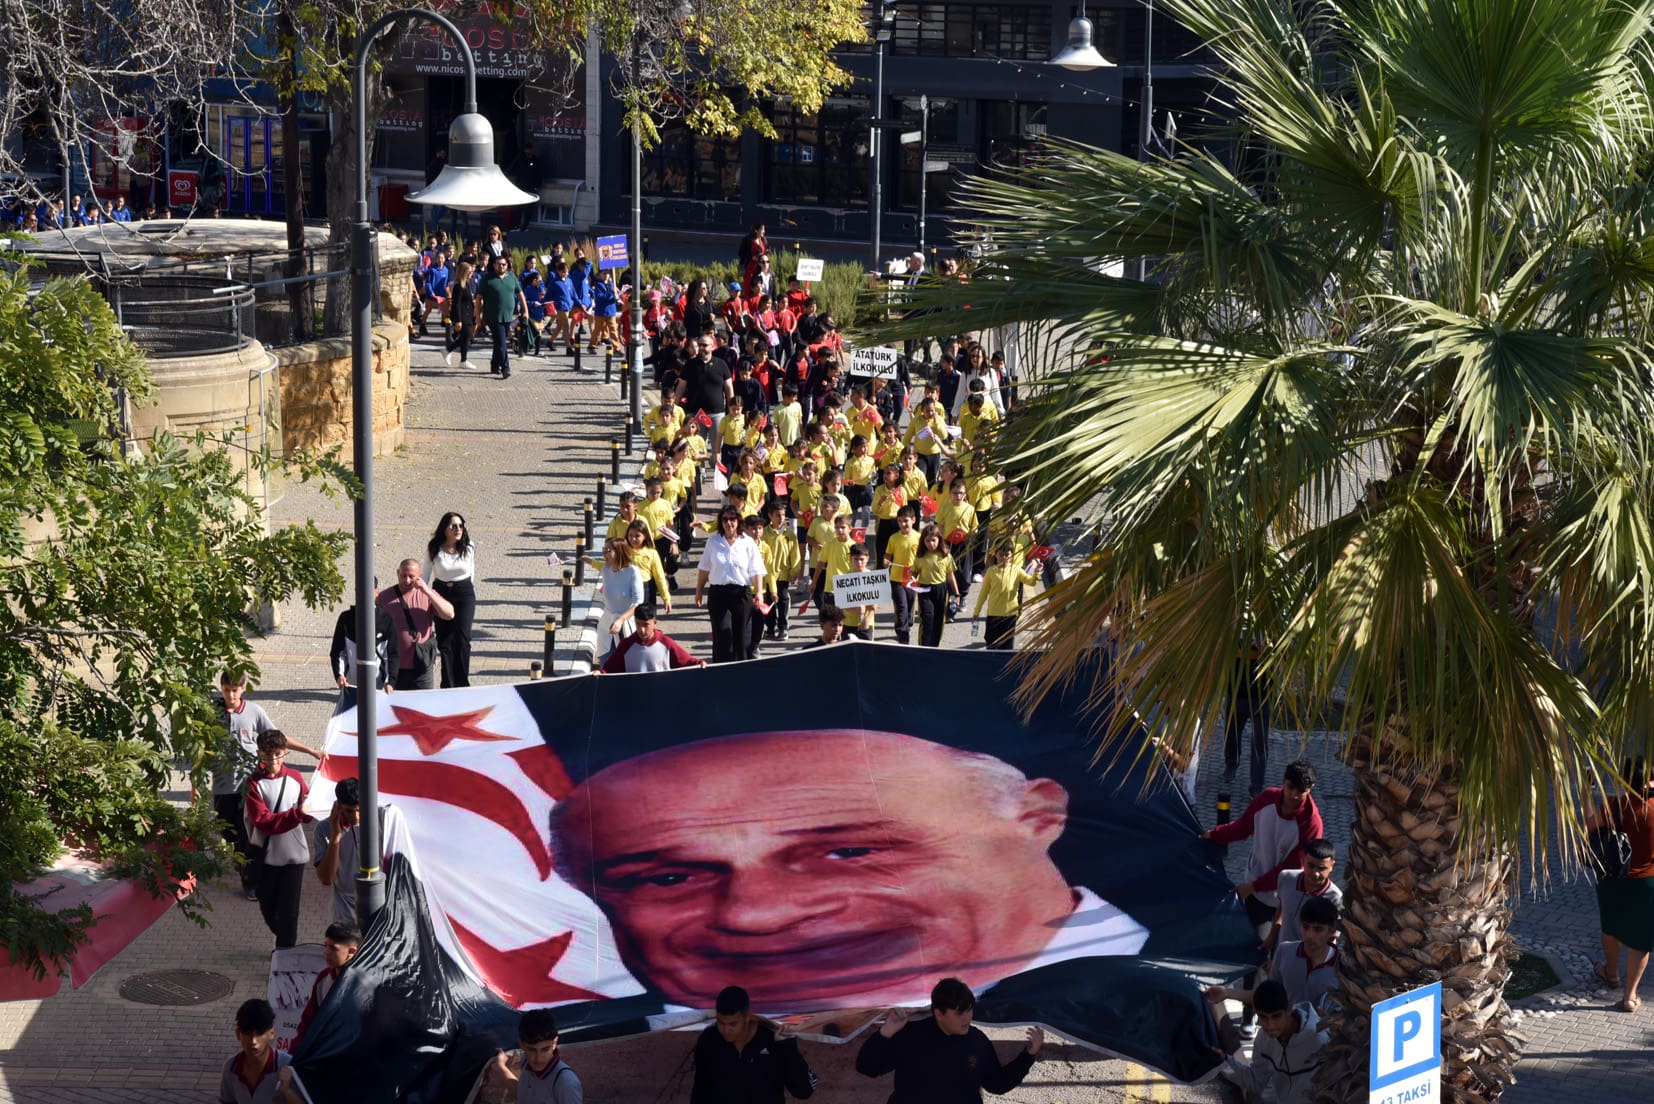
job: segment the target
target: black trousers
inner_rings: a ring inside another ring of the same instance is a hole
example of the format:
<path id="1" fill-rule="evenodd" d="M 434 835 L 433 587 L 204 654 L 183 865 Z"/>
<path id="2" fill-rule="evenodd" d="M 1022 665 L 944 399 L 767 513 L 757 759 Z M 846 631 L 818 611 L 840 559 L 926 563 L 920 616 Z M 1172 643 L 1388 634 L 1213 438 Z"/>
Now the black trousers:
<path id="1" fill-rule="evenodd" d="M 927 484 L 934 484 L 938 479 L 941 453 L 933 454 L 916 454 L 917 466 L 924 472 Z"/>
<path id="2" fill-rule="evenodd" d="M 776 638 L 788 631 L 791 594 L 791 582 L 780 582 L 775 584 L 776 601 L 772 606 L 769 613 L 764 617 L 765 628 Z"/>
<path id="3" fill-rule="evenodd" d="M 662 563 L 663 569 L 668 578 L 670 583 L 676 584 L 673 577 L 680 566 L 678 553 L 670 551 L 673 542 L 663 537 L 657 537 L 654 541 L 654 547 Z"/>
<path id="4" fill-rule="evenodd" d="M 950 589 L 945 582 L 925 587 L 919 594 L 919 604 L 921 628 L 921 644 L 925 646 L 940 647 Z"/>
<path id="5" fill-rule="evenodd" d="M 728 584 L 708 586 L 707 591 L 708 607 L 712 624 L 713 640 L 713 663 L 737 661 L 746 657 L 747 639 L 752 605 L 750 589 L 746 586 Z"/>
<path id="6" fill-rule="evenodd" d="M 986 624 L 985 643 L 986 648 L 996 650 L 1013 650 L 1015 645 L 1014 639 L 1017 620 L 1016 616 L 989 616 L 984 619 Z"/>
<path id="7" fill-rule="evenodd" d="M 901 567 L 891 568 L 892 580 L 890 584 L 893 604 L 893 627 L 896 641 L 901 644 L 910 644 L 914 609 L 915 592 L 909 589 L 898 580 Z"/>
<path id="8" fill-rule="evenodd" d="M 254 845 L 247 839 L 243 815 L 243 801 L 240 793 L 213 795 L 215 815 L 226 824 L 222 836 L 231 846 L 235 852 L 246 860 L 238 872 L 243 891 L 256 889 L 257 872 L 263 849 Z"/>
<path id="9" fill-rule="evenodd" d="M 448 351 L 458 351 L 462 361 L 467 361 L 469 357 L 470 347 L 474 339 L 474 322 L 467 320 L 451 328 L 447 343 Z"/>
<path id="10" fill-rule="evenodd" d="M 1252 795 L 1259 793 L 1264 787 L 1268 753 L 1269 716 L 1266 702 L 1252 700 L 1243 695 L 1235 698 L 1227 712 L 1225 728 L 1225 777 L 1233 776 L 1239 764 L 1242 728 L 1250 721 L 1251 733 L 1250 775 L 1249 780 Z"/>
<path id="11" fill-rule="evenodd" d="M 490 324 L 492 339 L 491 369 L 499 372 L 503 375 L 510 375 L 509 348 L 510 323 L 501 323 L 495 322 Z"/>
<path id="12" fill-rule="evenodd" d="M 260 867 L 258 886 L 259 905 L 266 925 L 275 936 L 277 948 L 289 948 L 296 945 L 302 888 L 308 863 L 273 865 L 266 863 Z"/>
<path id="13" fill-rule="evenodd" d="M 875 542 L 873 563 L 880 565 L 884 563 L 888 542 L 899 530 L 899 524 L 897 518 L 877 519 L 875 530 Z"/>
<path id="14" fill-rule="evenodd" d="M 450 620 L 435 619 L 435 633 L 441 658 L 440 687 L 446 688 L 471 686 L 469 676 L 472 630 L 476 602 L 474 584 L 470 579 L 454 582 L 437 581 L 432 584 L 433 590 L 454 605 L 455 616 Z"/>

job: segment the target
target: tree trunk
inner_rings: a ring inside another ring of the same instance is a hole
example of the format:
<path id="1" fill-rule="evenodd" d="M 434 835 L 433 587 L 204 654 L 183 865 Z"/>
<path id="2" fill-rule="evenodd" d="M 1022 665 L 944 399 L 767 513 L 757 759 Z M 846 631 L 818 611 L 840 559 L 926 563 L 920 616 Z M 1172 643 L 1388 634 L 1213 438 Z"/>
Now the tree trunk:
<path id="1" fill-rule="evenodd" d="M 1443 983 L 1442 1098 L 1464 1104 L 1496 1101 L 1511 1080 L 1521 1041 L 1502 993 L 1516 952 L 1508 934 L 1516 866 L 1509 851 L 1468 849 L 1461 835 L 1460 784 L 1455 772 L 1386 761 L 1365 741 L 1352 754 L 1355 802 L 1342 923 L 1340 979 L 1343 1011 L 1327 1019 L 1332 1035 L 1318 1082 L 1319 1100 L 1347 1104 L 1367 1100 L 1370 1006 L 1395 994 L 1439 980 Z"/>
<path id="2" fill-rule="evenodd" d="M 296 37 L 289 8 L 284 4 L 280 13 L 280 33 L 282 41 L 292 52 L 291 68 L 278 92 L 282 116 L 283 186 L 285 200 L 288 260 L 284 275 L 290 278 L 300 276 L 305 272 L 304 198 L 300 143 L 299 110 L 297 83 L 300 75 Z M 291 333 L 293 340 L 302 342 L 313 335 L 314 325 L 309 282 L 287 284 Z"/>

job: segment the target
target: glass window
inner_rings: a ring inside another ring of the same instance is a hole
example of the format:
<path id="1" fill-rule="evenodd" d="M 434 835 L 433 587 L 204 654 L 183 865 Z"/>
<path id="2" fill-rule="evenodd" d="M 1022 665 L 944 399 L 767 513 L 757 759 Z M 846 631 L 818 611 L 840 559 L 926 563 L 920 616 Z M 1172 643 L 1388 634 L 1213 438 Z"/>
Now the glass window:
<path id="1" fill-rule="evenodd" d="M 726 199 L 738 197 L 740 188 L 740 160 L 738 140 L 710 138 L 696 135 L 680 121 L 662 126 L 660 140 L 654 148 L 644 150 L 642 172 L 643 192 L 652 195 L 688 197 L 700 199 Z"/>
<path id="2" fill-rule="evenodd" d="M 982 101 L 981 106 L 981 137 L 980 148 L 985 162 L 996 165 L 1027 167 L 1031 163 L 1034 143 L 1046 134 L 1046 104 L 1040 103 L 993 101 Z"/>
<path id="3" fill-rule="evenodd" d="M 868 107 L 865 98 L 830 99 L 816 115 L 805 115 L 786 103 L 774 105 L 771 115 L 778 136 L 768 143 L 766 201 L 844 207 L 868 203 Z"/>
<path id="4" fill-rule="evenodd" d="M 1049 57 L 1052 31 L 1051 7 L 979 2 L 972 0 L 945 0 L 897 4 L 897 22 L 890 48 L 894 55 L 963 57 L 980 56 L 1040 61 Z"/>
<path id="5" fill-rule="evenodd" d="M 929 122 L 925 158 L 933 163 L 947 163 L 950 168 L 928 173 L 927 211 L 933 212 L 951 206 L 953 189 L 961 174 L 970 172 L 976 163 L 974 137 L 967 142 L 961 142 L 959 104 L 958 100 L 933 98 L 929 99 Z M 895 208 L 918 211 L 921 147 L 920 143 L 899 146 Z M 918 97 L 897 99 L 897 104 L 904 131 L 921 130 L 922 116 Z"/>

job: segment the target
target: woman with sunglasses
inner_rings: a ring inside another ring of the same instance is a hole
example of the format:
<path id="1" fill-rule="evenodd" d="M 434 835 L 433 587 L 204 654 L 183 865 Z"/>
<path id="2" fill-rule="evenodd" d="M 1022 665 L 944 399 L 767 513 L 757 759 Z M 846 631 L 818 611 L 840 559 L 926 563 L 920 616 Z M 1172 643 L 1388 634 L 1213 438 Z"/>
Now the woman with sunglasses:
<path id="1" fill-rule="evenodd" d="M 454 607 L 454 617 L 436 622 L 436 635 L 441 664 L 440 687 L 470 687 L 469 675 L 472 627 L 475 608 L 476 551 L 463 516 L 455 512 L 447 512 L 442 517 L 428 545 L 423 574 L 436 592 Z"/>

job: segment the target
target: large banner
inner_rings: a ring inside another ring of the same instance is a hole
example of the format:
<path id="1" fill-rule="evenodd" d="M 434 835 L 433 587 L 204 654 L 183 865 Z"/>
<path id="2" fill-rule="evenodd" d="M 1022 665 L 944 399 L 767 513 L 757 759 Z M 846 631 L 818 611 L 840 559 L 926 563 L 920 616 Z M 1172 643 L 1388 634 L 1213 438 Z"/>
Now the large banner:
<path id="1" fill-rule="evenodd" d="M 1256 959 L 1255 942 L 1217 858 L 1174 782 L 1153 762 L 1094 764 L 1096 715 L 1074 700 L 1051 700 L 1025 721 L 1010 702 L 1005 654 L 851 643 L 738 665 L 379 697 L 381 797 L 404 812 L 410 840 L 391 864 L 393 895 L 296 1056 L 316 1100 L 443 1099 L 467 1084 L 497 1045 L 512 1046 L 516 1009 L 555 1004 L 565 1042 L 611 1037 L 707 1020 L 719 989 L 744 985 L 758 1010 L 807 1038 L 851 1039 L 890 1004 L 924 1005 L 937 978 L 959 975 L 977 992 L 979 1022 L 1035 1024 L 1192 1081 L 1211 1071 L 1216 1040 L 1199 985 L 1238 974 Z M 336 779 L 357 773 L 354 710 L 330 726 L 321 775 Z M 332 786 L 315 785 L 310 812 L 327 815 Z"/>

